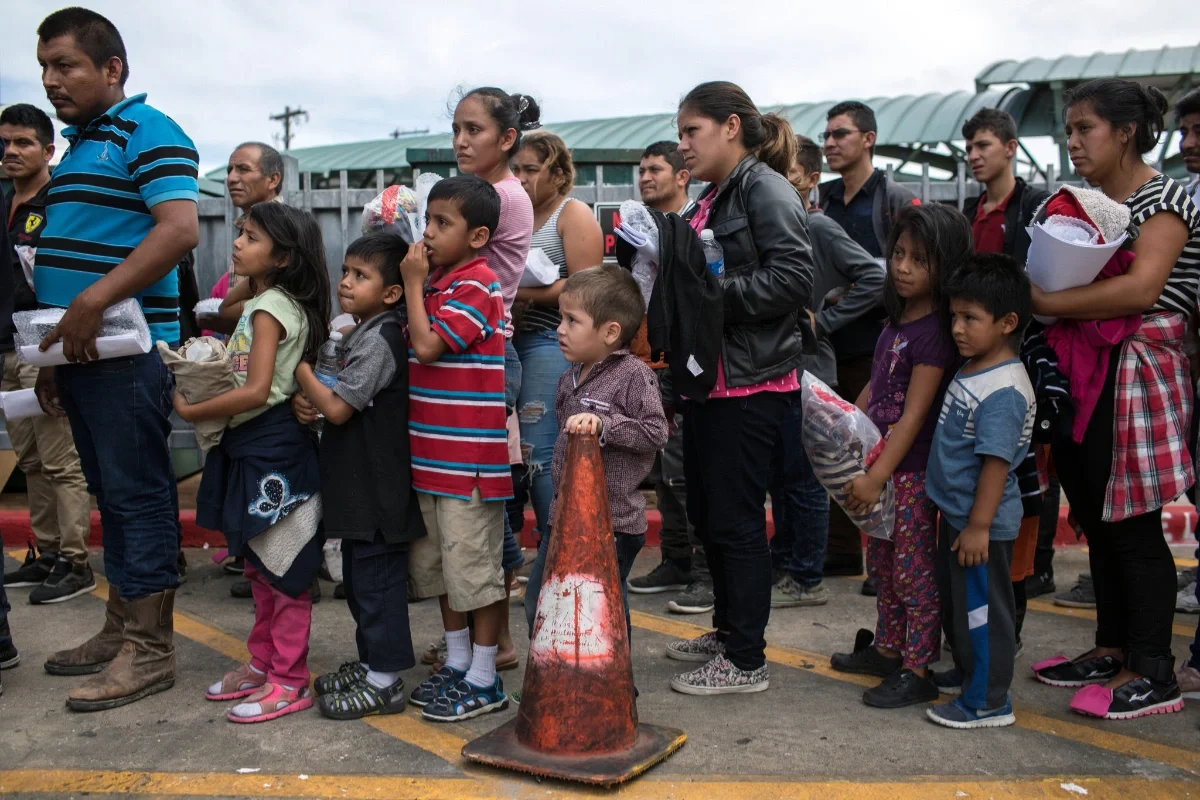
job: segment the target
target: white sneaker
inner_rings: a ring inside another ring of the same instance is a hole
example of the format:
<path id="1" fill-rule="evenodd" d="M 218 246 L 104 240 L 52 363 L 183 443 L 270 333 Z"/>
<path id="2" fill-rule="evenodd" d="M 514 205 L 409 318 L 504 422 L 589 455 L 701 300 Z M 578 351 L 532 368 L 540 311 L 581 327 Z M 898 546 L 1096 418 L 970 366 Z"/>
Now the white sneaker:
<path id="1" fill-rule="evenodd" d="M 1186 588 L 1178 592 L 1177 596 L 1175 609 L 1177 612 L 1191 614 L 1200 614 L 1200 601 L 1197 600 L 1197 585 L 1195 581 Z"/>

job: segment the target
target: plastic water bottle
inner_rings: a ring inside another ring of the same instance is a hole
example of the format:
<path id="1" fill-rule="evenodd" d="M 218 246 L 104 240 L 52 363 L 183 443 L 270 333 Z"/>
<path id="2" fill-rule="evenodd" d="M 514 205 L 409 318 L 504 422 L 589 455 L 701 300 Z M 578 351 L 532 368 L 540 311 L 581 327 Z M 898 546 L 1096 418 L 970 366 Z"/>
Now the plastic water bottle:
<path id="1" fill-rule="evenodd" d="M 337 382 L 337 377 L 341 367 L 341 342 L 343 337 L 341 333 L 334 330 L 320 350 L 314 372 L 319 381 L 331 389 Z"/>
<path id="2" fill-rule="evenodd" d="M 711 229 L 704 229 L 701 234 L 701 241 L 707 267 L 719 280 L 723 280 L 725 272 L 723 249 L 715 240 L 715 235 Z"/>

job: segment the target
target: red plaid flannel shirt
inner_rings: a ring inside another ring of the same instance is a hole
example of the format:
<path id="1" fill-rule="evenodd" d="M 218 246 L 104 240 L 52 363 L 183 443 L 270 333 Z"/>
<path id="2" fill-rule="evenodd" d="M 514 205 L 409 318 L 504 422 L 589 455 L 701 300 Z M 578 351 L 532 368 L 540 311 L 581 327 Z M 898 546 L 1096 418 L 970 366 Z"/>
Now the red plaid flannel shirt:
<path id="1" fill-rule="evenodd" d="M 1121 347 L 1116 377 L 1113 457 L 1111 474 L 1106 490 L 1102 519 L 1115 522 L 1158 509 L 1182 495 L 1196 480 L 1188 439 L 1189 423 L 1193 399 L 1189 364 L 1183 352 L 1185 318 L 1173 312 L 1146 315 L 1140 328 Z"/>

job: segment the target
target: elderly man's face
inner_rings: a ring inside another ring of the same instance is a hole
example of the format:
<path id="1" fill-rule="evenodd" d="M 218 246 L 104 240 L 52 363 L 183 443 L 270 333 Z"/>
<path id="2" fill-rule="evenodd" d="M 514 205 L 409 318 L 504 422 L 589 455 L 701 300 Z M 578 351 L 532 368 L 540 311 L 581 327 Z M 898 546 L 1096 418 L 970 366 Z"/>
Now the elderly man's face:
<path id="1" fill-rule="evenodd" d="M 281 175 L 265 175 L 261 168 L 260 150 L 252 145 L 236 149 L 230 156 L 226 183 L 234 206 L 246 212 L 254 204 L 274 199 Z"/>

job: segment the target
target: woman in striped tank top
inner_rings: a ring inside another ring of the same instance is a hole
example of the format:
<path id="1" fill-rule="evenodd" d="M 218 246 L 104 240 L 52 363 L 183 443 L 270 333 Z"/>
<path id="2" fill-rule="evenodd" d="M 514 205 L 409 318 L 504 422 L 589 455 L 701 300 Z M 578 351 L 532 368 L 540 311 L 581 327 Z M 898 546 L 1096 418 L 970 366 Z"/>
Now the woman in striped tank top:
<path id="1" fill-rule="evenodd" d="M 555 413 L 555 396 L 559 379 L 568 365 L 558 345 L 557 329 L 561 319 L 557 300 L 568 275 L 603 262 L 603 240 L 600 226 L 588 205 L 569 196 L 574 184 L 574 169 L 570 151 L 558 135 L 541 131 L 525 136 L 512 165 L 535 210 L 530 250 L 539 249 L 559 268 L 559 279 L 548 286 L 517 289 L 517 301 L 523 304 L 523 313 L 517 313 L 514 343 L 521 362 L 522 378 L 517 406 L 523 452 L 540 540 L 538 555 L 530 575 L 525 597 L 526 616 L 531 632 L 550 533 L 549 508 L 553 493 L 550 465 L 560 426 Z"/>

